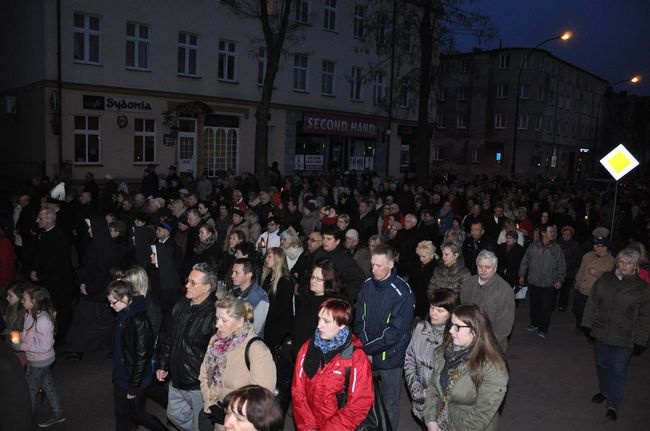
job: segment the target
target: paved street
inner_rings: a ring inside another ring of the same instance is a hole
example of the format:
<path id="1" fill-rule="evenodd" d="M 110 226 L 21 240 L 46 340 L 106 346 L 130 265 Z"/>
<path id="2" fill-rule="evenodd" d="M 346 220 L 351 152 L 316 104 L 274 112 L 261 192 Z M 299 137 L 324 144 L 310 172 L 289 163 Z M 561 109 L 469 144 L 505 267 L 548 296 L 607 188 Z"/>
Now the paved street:
<path id="1" fill-rule="evenodd" d="M 633 357 L 629 370 L 629 379 L 626 393 L 617 424 L 604 419 L 605 406 L 590 403 L 590 398 L 597 390 L 592 348 L 573 328 L 573 316 L 568 312 L 563 313 L 555 312 L 547 340 L 543 340 L 525 331 L 528 310 L 526 302 L 518 308 L 514 332 L 509 349 L 510 385 L 506 403 L 500 423 L 500 429 L 508 431 L 593 431 L 614 429 L 625 430 L 647 430 L 650 422 L 650 404 L 648 393 L 650 386 L 650 351 L 639 357 Z M 105 351 L 88 354 L 79 364 L 60 358 L 54 369 L 55 380 L 62 397 L 67 421 L 50 429 L 76 431 L 108 431 L 113 429 L 112 396 L 110 377 L 111 362 L 105 356 Z M 404 389 L 400 430 L 418 430 L 410 416 L 410 407 Z M 50 411 L 48 406 L 40 406 L 38 413 L 40 419 Z M 163 417 L 165 413 L 153 403 L 150 409 Z M 291 430 L 292 426 L 288 423 L 285 429 Z"/>

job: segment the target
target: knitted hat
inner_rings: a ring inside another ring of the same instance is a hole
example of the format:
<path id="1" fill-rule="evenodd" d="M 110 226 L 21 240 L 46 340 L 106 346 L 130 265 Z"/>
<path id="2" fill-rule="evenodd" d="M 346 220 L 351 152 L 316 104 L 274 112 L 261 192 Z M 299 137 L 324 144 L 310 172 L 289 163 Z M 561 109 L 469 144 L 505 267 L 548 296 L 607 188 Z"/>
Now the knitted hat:
<path id="1" fill-rule="evenodd" d="M 569 231 L 573 237 L 574 234 L 575 236 L 575 230 L 572 226 L 566 225 L 568 226 L 564 226 L 561 230 L 562 235 L 565 231 Z"/>
<path id="2" fill-rule="evenodd" d="M 610 233 L 609 229 L 605 227 L 601 226 L 596 228 L 592 231 L 592 234 L 594 238 L 601 237 L 608 237 Z"/>

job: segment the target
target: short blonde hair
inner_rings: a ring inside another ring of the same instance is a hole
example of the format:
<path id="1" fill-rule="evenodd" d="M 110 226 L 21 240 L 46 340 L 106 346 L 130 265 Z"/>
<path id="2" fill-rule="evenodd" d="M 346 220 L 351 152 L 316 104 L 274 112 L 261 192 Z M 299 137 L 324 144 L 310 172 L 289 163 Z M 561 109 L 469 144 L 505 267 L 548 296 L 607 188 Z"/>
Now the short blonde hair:
<path id="1" fill-rule="evenodd" d="M 426 240 L 424 241 L 420 241 L 417 246 L 416 249 L 416 254 L 421 257 L 425 257 L 427 256 L 432 257 L 436 256 L 435 255 L 436 248 L 431 241 Z"/>

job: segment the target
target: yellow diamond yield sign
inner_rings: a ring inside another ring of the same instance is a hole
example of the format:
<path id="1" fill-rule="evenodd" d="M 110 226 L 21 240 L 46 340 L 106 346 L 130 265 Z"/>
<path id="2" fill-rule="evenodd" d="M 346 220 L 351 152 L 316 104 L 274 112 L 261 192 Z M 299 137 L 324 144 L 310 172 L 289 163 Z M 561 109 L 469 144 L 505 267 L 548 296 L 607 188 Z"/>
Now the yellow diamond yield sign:
<path id="1" fill-rule="evenodd" d="M 613 150 L 600 160 L 600 162 L 614 178 L 617 181 L 640 164 L 629 151 L 625 148 L 623 144 L 620 144 Z"/>

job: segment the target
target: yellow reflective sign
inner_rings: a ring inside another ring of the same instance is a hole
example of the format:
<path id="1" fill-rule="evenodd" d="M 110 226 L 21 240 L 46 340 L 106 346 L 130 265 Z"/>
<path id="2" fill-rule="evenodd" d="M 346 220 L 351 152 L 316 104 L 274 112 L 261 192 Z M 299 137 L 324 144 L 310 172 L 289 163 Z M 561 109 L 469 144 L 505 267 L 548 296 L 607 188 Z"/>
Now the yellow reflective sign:
<path id="1" fill-rule="evenodd" d="M 616 180 L 618 180 L 635 168 L 639 163 L 633 155 L 627 150 L 623 144 L 620 144 L 613 150 L 600 160 L 600 162 L 614 178 Z"/>

